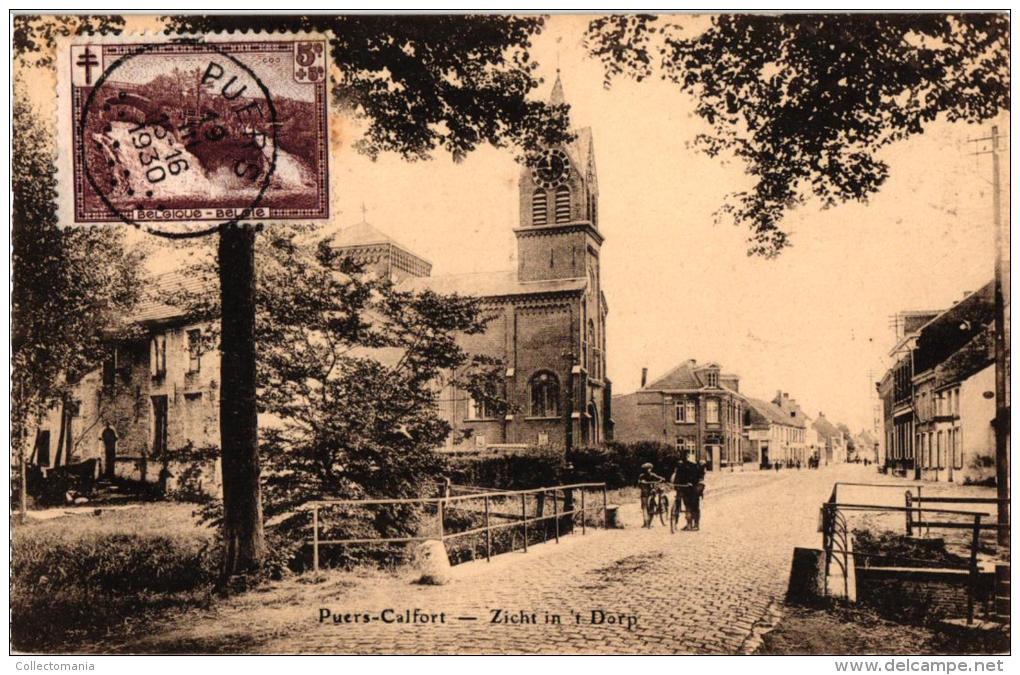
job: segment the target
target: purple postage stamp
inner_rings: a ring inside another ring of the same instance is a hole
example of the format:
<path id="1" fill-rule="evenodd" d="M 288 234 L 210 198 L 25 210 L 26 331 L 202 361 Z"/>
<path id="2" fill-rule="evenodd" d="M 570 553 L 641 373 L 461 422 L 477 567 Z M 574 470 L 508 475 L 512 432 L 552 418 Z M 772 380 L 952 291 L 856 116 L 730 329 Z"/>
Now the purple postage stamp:
<path id="1" fill-rule="evenodd" d="M 72 226 L 121 222 L 173 236 L 190 236 L 214 230 L 225 223 L 323 220 L 329 218 L 329 40 L 323 35 L 218 34 L 206 36 L 80 36 L 58 47 L 58 126 L 59 200 L 61 223 Z"/>

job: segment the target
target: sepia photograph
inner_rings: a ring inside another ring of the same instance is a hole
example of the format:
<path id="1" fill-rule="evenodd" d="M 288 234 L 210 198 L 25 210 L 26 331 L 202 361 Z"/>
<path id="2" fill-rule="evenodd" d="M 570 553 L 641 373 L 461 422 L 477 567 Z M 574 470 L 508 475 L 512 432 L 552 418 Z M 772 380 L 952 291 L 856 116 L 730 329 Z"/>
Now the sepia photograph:
<path id="1" fill-rule="evenodd" d="M 167 657 L 205 655 L 626 655 L 745 656 L 775 671 L 1005 672 L 1010 661 L 1010 10 L 817 11 L 315 10 L 10 11 L 9 435 L 9 656 L 18 670 L 219 667 Z"/>

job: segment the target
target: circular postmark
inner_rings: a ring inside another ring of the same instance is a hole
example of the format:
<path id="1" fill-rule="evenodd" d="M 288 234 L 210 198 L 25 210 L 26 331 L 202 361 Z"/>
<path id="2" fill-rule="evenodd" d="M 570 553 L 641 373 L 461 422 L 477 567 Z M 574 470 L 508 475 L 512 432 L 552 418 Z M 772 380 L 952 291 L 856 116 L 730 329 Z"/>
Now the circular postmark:
<path id="1" fill-rule="evenodd" d="M 277 161 L 277 110 L 267 86 L 247 64 L 217 45 L 193 38 L 166 43 L 131 45 L 103 71 L 87 95 L 78 120 L 78 164 L 98 206 L 107 209 L 114 219 L 171 239 L 203 236 L 246 219 L 262 217 L 259 206 L 271 184 Z"/>

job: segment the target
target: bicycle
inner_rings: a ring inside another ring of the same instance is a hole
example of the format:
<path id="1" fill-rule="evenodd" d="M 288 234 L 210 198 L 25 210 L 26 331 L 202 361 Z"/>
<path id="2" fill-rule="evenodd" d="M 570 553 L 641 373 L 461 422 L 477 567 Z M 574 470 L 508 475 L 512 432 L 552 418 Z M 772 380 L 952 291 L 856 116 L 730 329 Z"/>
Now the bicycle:
<path id="1" fill-rule="evenodd" d="M 671 534 L 675 534 L 679 521 L 680 516 L 684 511 L 680 495 L 680 491 L 685 488 L 692 487 L 691 484 L 675 484 L 676 497 L 674 505 L 670 515 L 670 528 Z"/>
<path id="2" fill-rule="evenodd" d="M 643 507 L 645 511 L 646 519 L 646 527 L 650 528 L 655 516 L 659 517 L 660 522 L 664 527 L 666 524 L 666 517 L 669 512 L 669 499 L 663 488 L 664 483 L 660 482 L 653 487 L 651 492 L 643 501 Z"/>

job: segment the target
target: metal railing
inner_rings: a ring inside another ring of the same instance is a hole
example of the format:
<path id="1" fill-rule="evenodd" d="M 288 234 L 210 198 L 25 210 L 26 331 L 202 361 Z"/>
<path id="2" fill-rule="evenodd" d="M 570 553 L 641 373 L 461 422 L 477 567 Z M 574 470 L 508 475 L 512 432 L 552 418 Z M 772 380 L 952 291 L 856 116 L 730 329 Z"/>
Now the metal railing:
<path id="1" fill-rule="evenodd" d="M 307 504 L 312 513 L 312 528 L 311 539 L 313 570 L 319 572 L 320 547 L 338 545 L 413 543 L 434 540 L 443 542 L 471 535 L 485 534 L 485 560 L 492 560 L 492 532 L 507 528 L 522 528 L 524 553 L 528 548 L 528 527 L 536 523 L 554 521 L 553 533 L 556 543 L 560 540 L 562 519 L 569 517 L 572 530 L 574 515 L 580 514 L 581 534 L 586 534 L 588 514 L 601 512 L 601 526 L 604 530 L 608 525 L 608 491 L 605 483 L 581 483 L 523 490 L 493 491 L 482 488 L 456 487 L 472 493 L 456 495 L 451 484 L 447 483 L 443 496 L 405 499 L 319 500 Z M 395 505 L 417 506 L 423 508 L 435 504 L 437 529 L 435 534 L 397 537 L 320 539 L 321 521 L 320 514 L 324 508 L 343 507 L 358 508 Z M 446 532 L 444 521 L 447 513 L 452 510 L 471 512 L 483 518 L 483 525 L 458 532 Z M 506 505 L 519 499 L 519 512 L 507 510 L 493 511 L 493 504 Z M 595 492 L 598 498 L 593 506 L 585 497 L 589 492 Z M 533 495 L 536 508 L 535 515 L 529 514 L 529 499 Z M 552 501 L 552 513 L 546 513 L 545 504 Z M 579 491 L 580 500 L 573 500 L 573 491 Z M 494 517 L 509 521 L 492 523 Z M 568 508 L 560 509 L 560 501 Z"/>
<path id="2" fill-rule="evenodd" d="M 928 513 L 940 516 L 960 516 L 972 519 L 971 523 L 953 523 L 953 527 L 970 527 L 972 534 L 969 553 L 969 560 L 966 566 L 953 567 L 946 563 L 942 565 L 947 569 L 966 570 L 968 574 L 967 593 L 967 623 L 972 625 L 974 618 L 974 605 L 979 582 L 978 554 L 980 533 L 982 529 L 981 520 L 985 513 L 947 509 L 917 507 L 909 505 L 905 507 L 861 504 L 841 504 L 836 501 L 836 488 L 831 498 L 822 505 L 822 523 L 824 562 L 824 593 L 829 595 L 829 576 L 833 561 L 839 566 L 844 586 L 844 597 L 849 597 L 849 572 L 851 557 L 856 565 L 857 558 L 892 557 L 905 562 L 912 560 L 928 565 L 931 561 L 920 559 L 908 559 L 900 555 L 866 554 L 850 551 L 850 532 L 847 519 L 842 511 L 905 512 L 909 524 L 912 513 Z M 907 499 L 912 498 L 908 490 Z"/>
<path id="3" fill-rule="evenodd" d="M 949 521 L 925 521 L 922 516 L 924 504 L 938 504 L 961 505 L 971 504 L 978 505 L 988 505 L 1009 504 L 1010 500 L 991 497 L 923 497 L 918 487 L 918 495 L 914 496 L 909 490 L 905 492 L 906 522 L 906 528 L 908 536 L 912 535 L 915 528 L 919 530 L 942 529 L 964 529 L 969 528 L 971 524 Z M 985 522 L 980 525 L 981 530 L 997 530 L 1002 526 L 996 522 Z M 983 512 L 982 515 L 991 518 L 995 514 Z M 917 513 L 917 518 L 912 517 Z M 972 511 L 968 513 L 976 513 Z"/>

